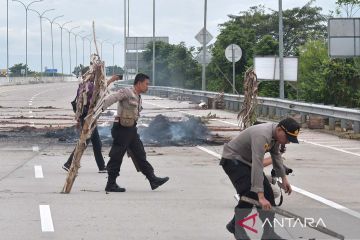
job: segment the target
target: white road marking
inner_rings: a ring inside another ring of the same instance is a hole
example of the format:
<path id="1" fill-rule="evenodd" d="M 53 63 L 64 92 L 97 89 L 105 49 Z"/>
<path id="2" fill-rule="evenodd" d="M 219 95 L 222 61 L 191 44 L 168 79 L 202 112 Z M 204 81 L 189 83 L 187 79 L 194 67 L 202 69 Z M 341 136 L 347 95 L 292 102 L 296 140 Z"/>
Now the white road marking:
<path id="1" fill-rule="evenodd" d="M 32 103 L 29 103 L 29 106 L 32 106 Z"/>
<path id="2" fill-rule="evenodd" d="M 36 165 L 34 166 L 35 174 L 35 178 L 44 178 L 42 168 L 40 165 Z"/>
<path id="3" fill-rule="evenodd" d="M 33 112 L 29 110 L 29 114 L 32 114 Z"/>
<path id="4" fill-rule="evenodd" d="M 33 152 L 38 152 L 39 150 L 39 146 L 33 146 L 32 149 Z"/>
<path id="5" fill-rule="evenodd" d="M 54 232 L 54 228 L 52 219 L 51 215 L 50 206 L 48 205 L 39 205 L 40 215 L 41 222 L 41 226 L 42 232 Z"/>
<path id="6" fill-rule="evenodd" d="M 32 115 L 30 115 L 29 118 L 34 118 L 34 116 Z"/>
<path id="7" fill-rule="evenodd" d="M 308 141 L 304 140 L 302 140 L 303 142 L 308 143 L 313 145 L 322 147 L 330 149 L 337 151 L 338 151 L 349 154 L 354 155 L 360 157 L 360 154 L 351 152 L 338 148 L 324 145 Z"/>
<path id="8" fill-rule="evenodd" d="M 34 122 L 30 122 L 30 126 L 32 127 L 36 127 L 35 126 Z"/>
<path id="9" fill-rule="evenodd" d="M 360 219 L 360 213 L 352 210 L 334 202 L 317 195 L 292 185 L 291 184 L 293 191 L 294 191 L 304 195 L 317 201 L 322 203 L 326 205 L 334 208 L 338 210 L 348 214 L 359 219 Z M 197 146 L 197 148 L 215 157 L 220 159 L 221 157 L 221 155 L 210 150 L 206 148 L 201 146 Z"/>

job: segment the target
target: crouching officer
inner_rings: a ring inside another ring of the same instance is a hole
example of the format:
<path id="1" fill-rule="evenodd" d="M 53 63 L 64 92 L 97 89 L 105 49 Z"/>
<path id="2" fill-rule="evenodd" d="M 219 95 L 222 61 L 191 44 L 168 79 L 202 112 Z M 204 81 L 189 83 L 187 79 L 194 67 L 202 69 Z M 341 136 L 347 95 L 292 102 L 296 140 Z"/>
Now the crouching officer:
<path id="1" fill-rule="evenodd" d="M 167 177 L 162 178 L 155 176 L 153 168 L 146 158 L 144 147 L 137 132 L 136 124 L 139 117 L 139 113 L 142 109 L 141 98 L 140 94 L 147 92 L 149 83 L 149 77 L 144 74 L 140 73 L 135 76 L 133 87 L 127 88 L 123 88 L 105 98 L 103 108 L 104 110 L 117 101 L 117 115 L 111 131 L 113 142 L 109 155 L 110 159 L 107 165 L 108 175 L 108 180 L 105 191 L 110 192 L 125 192 L 125 188 L 120 187 L 116 183 L 116 179 L 119 175 L 120 169 L 123 159 L 123 157 L 127 150 L 131 151 L 133 157 L 133 161 L 136 161 L 136 167 L 146 176 L 150 183 L 152 191 L 165 183 L 170 179 Z"/>
<path id="2" fill-rule="evenodd" d="M 286 193 L 290 194 L 292 190 L 291 186 L 286 177 L 279 147 L 281 145 L 287 144 L 291 142 L 298 143 L 297 137 L 300 129 L 299 125 L 293 118 L 286 118 L 277 124 L 273 123 L 266 123 L 252 126 L 244 130 L 236 137 L 228 143 L 224 145 L 222 157 L 220 164 L 230 179 L 237 192 L 241 196 L 245 196 L 259 201 L 263 209 L 258 208 L 259 216 L 263 223 L 273 223 L 275 212 L 266 211 L 275 205 L 274 194 L 270 184 L 263 172 L 263 160 L 266 152 L 270 152 L 273 166 L 278 176 L 282 178 L 283 187 Z M 235 216 L 226 226 L 227 230 L 235 235 L 235 239 L 250 239 L 242 227 L 235 225 L 236 222 L 247 217 L 252 210 L 253 205 L 242 201 L 239 201 L 235 209 Z M 263 234 L 261 239 L 281 239 L 281 237 L 274 232 L 273 224 L 264 224 Z"/>

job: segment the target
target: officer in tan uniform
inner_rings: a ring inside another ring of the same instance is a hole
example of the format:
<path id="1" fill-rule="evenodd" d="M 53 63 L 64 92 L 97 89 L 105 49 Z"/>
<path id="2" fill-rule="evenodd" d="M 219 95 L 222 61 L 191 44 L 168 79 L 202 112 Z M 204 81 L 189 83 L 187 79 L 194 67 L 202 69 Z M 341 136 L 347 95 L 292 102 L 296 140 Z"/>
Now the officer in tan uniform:
<path id="1" fill-rule="evenodd" d="M 270 184 L 263 172 L 263 160 L 266 152 L 270 152 L 273 166 L 278 176 L 282 178 L 283 187 L 286 193 L 290 194 L 292 190 L 286 176 L 279 148 L 280 145 L 291 143 L 289 142 L 298 143 L 297 137 L 300 129 L 299 125 L 293 118 L 286 118 L 277 124 L 273 123 L 266 123 L 252 126 L 244 130 L 236 137 L 224 146 L 222 157 L 220 164 L 230 179 L 237 192 L 241 196 L 245 196 L 259 201 L 263 209 L 258 208 L 259 216 L 264 223 L 267 218 L 273 224 L 274 212 L 266 211 L 275 205 L 274 195 Z M 236 239 L 250 239 L 243 228 L 234 223 L 247 217 L 252 210 L 253 206 L 240 200 L 235 209 L 235 216 L 226 226 L 229 232 L 233 233 Z M 264 224 L 262 239 L 281 239 L 281 237 L 275 233 L 273 227 L 269 224 Z"/>
<path id="2" fill-rule="evenodd" d="M 103 109 L 104 110 L 117 101 L 117 115 L 111 131 L 113 142 L 109 155 L 110 159 L 107 165 L 108 175 L 108 180 L 105 191 L 110 192 L 125 192 L 125 188 L 120 187 L 116 183 L 116 179 L 119 175 L 120 169 L 124 155 L 127 150 L 130 150 L 137 167 L 148 179 L 152 190 L 157 188 L 169 180 L 168 176 L 163 178 L 155 176 L 153 168 L 146 158 L 146 154 L 141 140 L 137 132 L 137 128 L 136 126 L 140 111 L 142 110 L 141 98 L 140 94 L 147 92 L 149 83 L 149 77 L 144 74 L 140 73 L 135 76 L 133 87 L 127 88 L 123 88 L 105 98 Z"/>

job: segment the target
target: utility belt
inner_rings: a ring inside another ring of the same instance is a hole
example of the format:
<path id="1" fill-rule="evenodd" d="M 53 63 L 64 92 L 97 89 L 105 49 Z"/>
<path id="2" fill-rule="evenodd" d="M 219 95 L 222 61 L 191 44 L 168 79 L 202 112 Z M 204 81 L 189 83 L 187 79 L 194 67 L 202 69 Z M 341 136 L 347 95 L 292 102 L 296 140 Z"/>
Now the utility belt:
<path id="1" fill-rule="evenodd" d="M 135 119 L 130 120 L 128 119 L 123 119 L 119 117 L 115 117 L 114 123 L 117 123 L 124 127 L 133 127 L 137 125 L 137 121 L 136 123 Z"/>

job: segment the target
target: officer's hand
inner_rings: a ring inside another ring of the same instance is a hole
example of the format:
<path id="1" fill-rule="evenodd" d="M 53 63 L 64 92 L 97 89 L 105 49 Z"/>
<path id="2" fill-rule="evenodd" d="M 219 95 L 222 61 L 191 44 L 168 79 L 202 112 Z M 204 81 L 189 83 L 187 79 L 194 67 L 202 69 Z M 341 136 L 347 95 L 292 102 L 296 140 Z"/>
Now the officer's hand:
<path id="1" fill-rule="evenodd" d="M 259 202 L 262 207 L 263 210 L 267 210 L 266 211 L 271 209 L 271 205 L 269 201 L 264 197 L 263 193 L 258 193 L 259 198 Z"/>
<path id="2" fill-rule="evenodd" d="M 289 196 L 290 195 L 292 191 L 291 185 L 288 180 L 286 176 L 282 178 L 282 186 L 285 191 L 286 194 L 287 192 Z"/>

